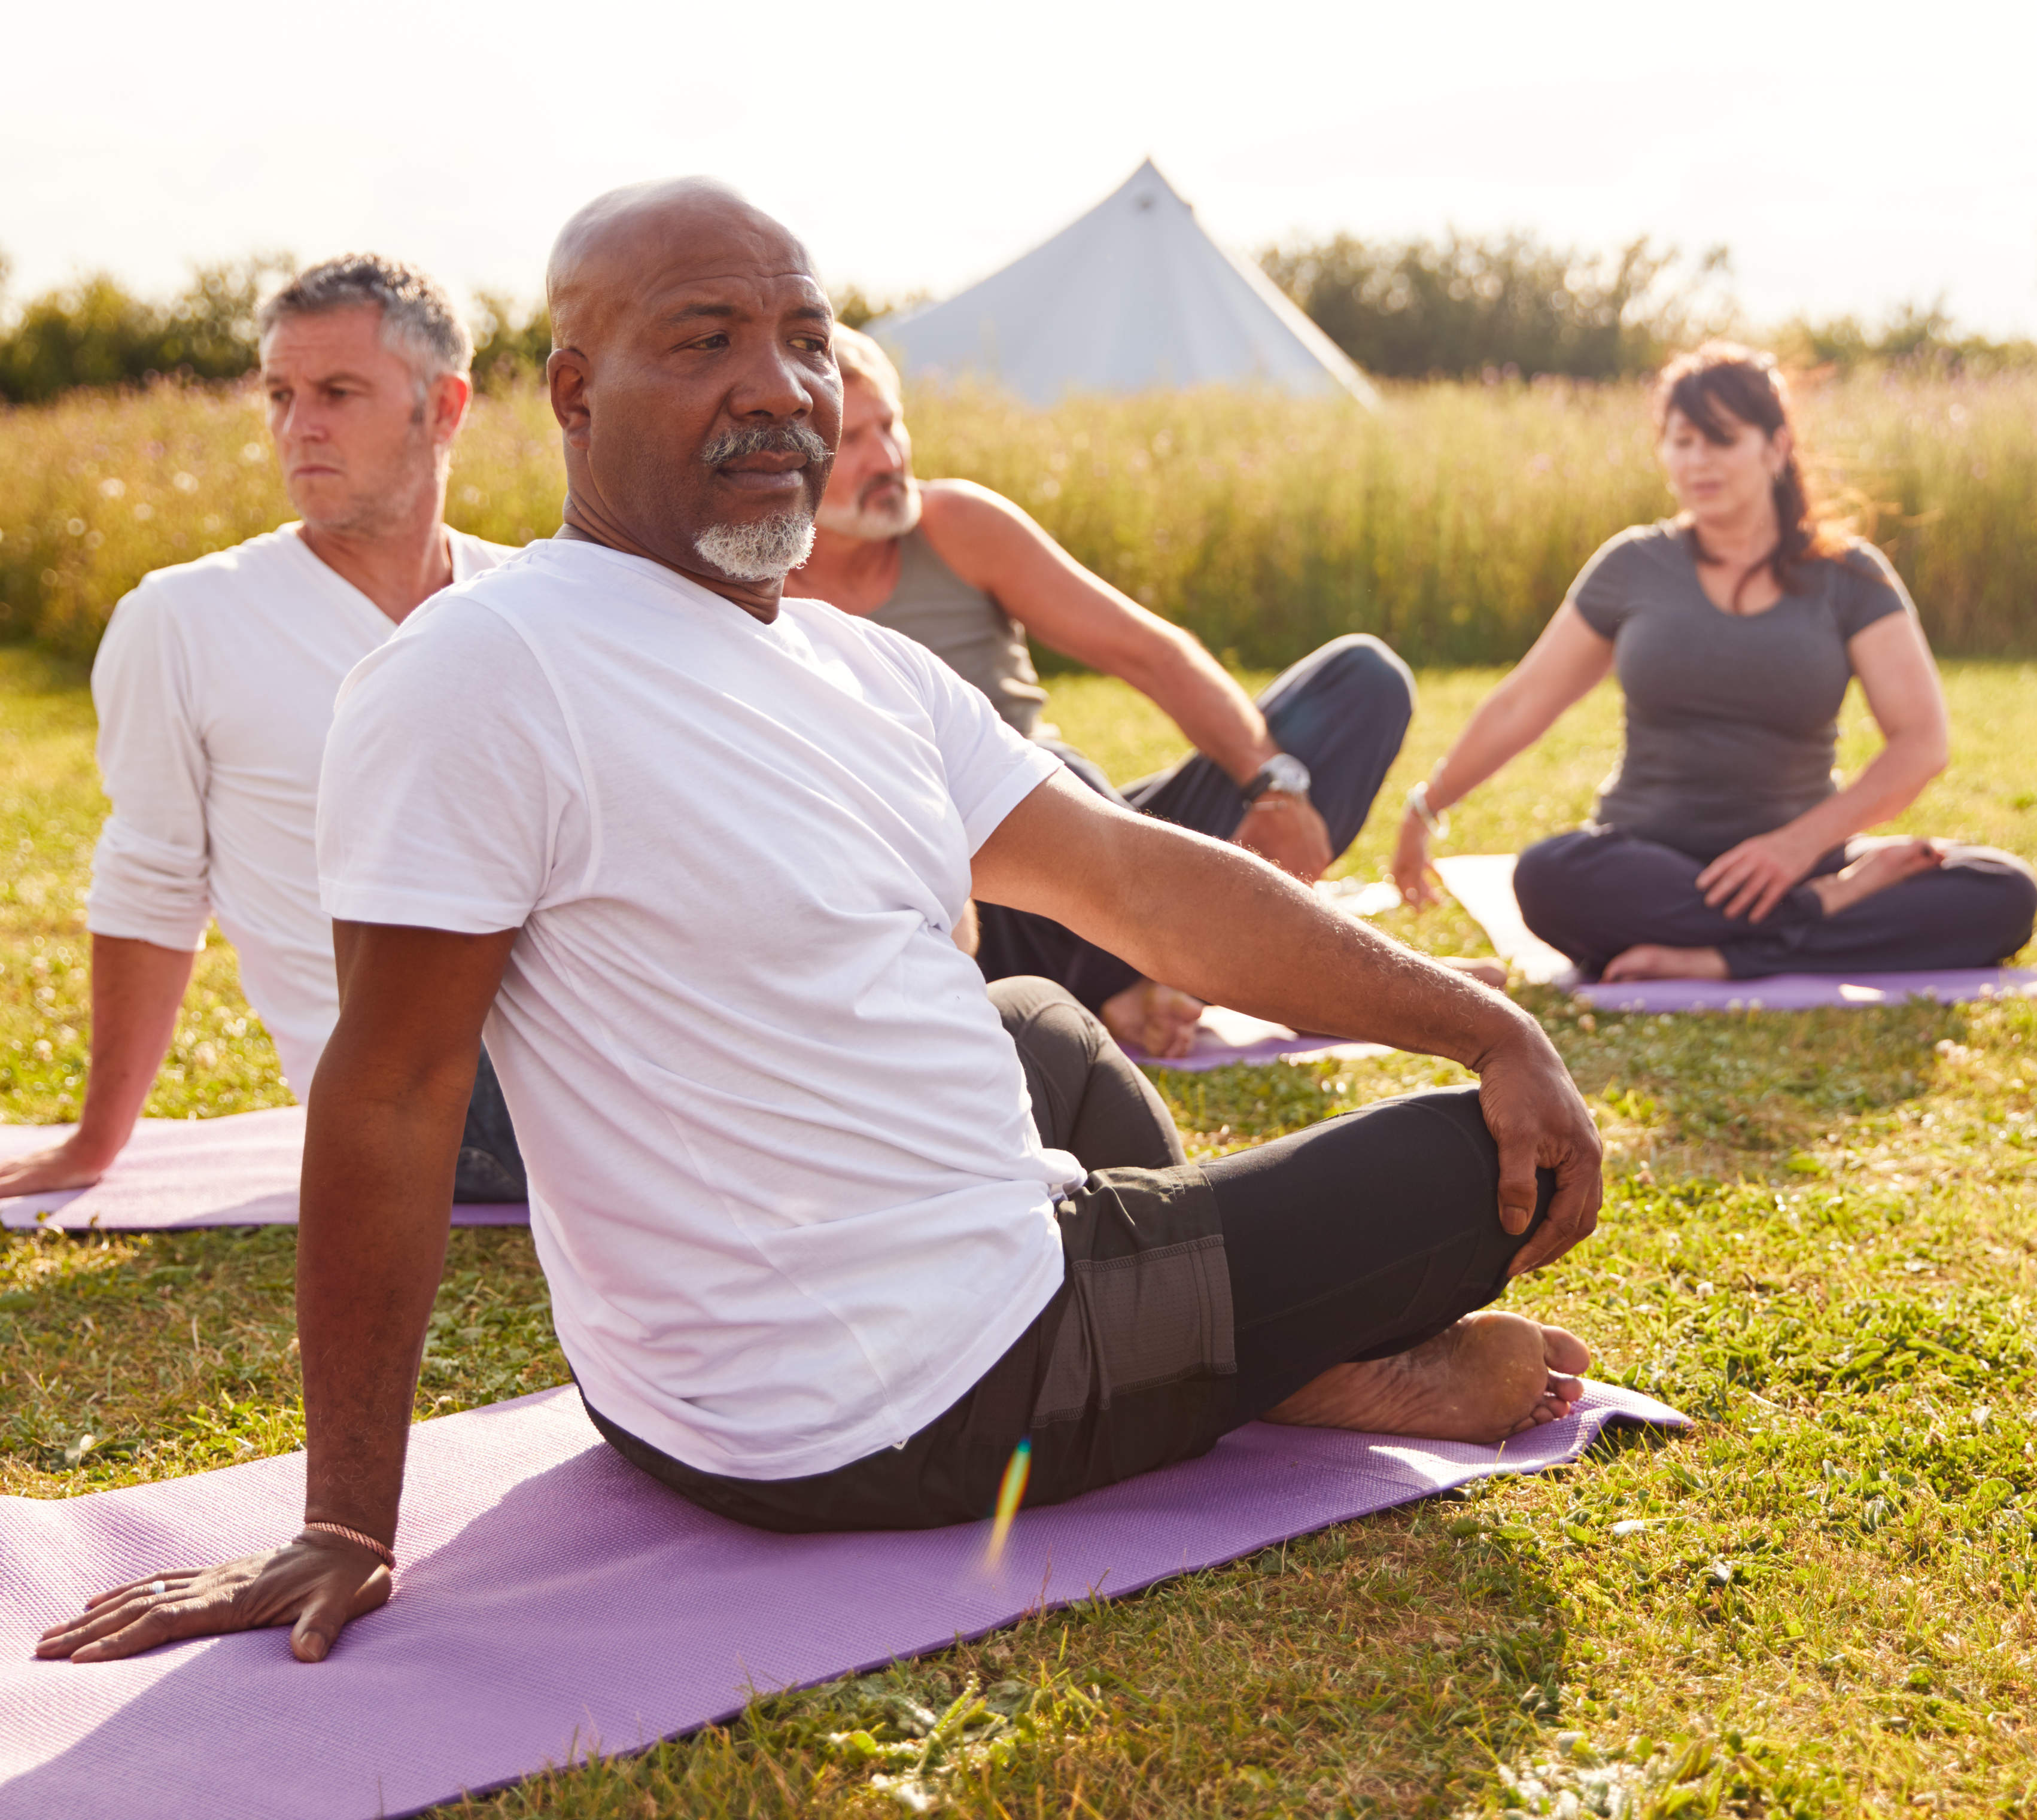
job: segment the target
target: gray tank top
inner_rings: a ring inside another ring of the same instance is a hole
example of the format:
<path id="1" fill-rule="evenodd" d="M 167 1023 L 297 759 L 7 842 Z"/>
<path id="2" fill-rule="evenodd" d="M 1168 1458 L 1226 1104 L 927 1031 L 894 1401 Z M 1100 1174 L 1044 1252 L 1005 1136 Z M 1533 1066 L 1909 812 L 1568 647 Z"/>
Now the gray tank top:
<path id="1" fill-rule="evenodd" d="M 1023 632 L 991 595 L 961 580 L 916 529 L 902 538 L 900 576 L 891 597 L 868 618 L 928 648 L 990 700 L 1003 719 L 1022 736 L 1032 738 L 1046 696 L 1038 682 Z"/>

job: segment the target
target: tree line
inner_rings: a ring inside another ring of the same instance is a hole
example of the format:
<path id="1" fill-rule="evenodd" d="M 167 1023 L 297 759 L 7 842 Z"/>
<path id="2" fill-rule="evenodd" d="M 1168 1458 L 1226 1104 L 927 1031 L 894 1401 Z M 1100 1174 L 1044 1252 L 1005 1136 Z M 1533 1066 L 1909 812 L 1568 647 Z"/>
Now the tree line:
<path id="1" fill-rule="evenodd" d="M 1261 267 L 1365 371 L 1385 379 L 1563 376 L 1608 381 L 1651 371 L 1667 354 L 1712 332 L 1748 333 L 1730 289 L 1730 258 L 1723 247 L 1689 257 L 1642 237 L 1608 254 L 1555 246 L 1525 232 L 1480 236 L 1451 232 L 1439 240 L 1370 240 L 1346 234 L 1283 243 L 1262 252 Z M 0 400 L 39 403 L 75 387 L 134 385 L 162 375 L 207 382 L 236 379 L 255 365 L 255 315 L 263 293 L 296 266 L 286 256 L 270 255 L 195 268 L 186 288 L 168 299 L 139 296 L 105 273 L 84 277 L 9 307 L 6 260 L 0 256 Z M 1905 306 L 1875 325 L 1850 317 L 1786 322 L 1759 336 L 1792 365 L 1839 367 L 1879 364 L 1946 369 L 2037 364 L 2037 344 L 1992 341 L 1960 331 L 1940 304 Z M 485 392 L 542 370 L 551 341 L 547 312 L 486 292 L 475 297 L 475 379 Z M 924 298 L 881 299 L 849 285 L 835 295 L 841 319 L 859 327 Z"/>

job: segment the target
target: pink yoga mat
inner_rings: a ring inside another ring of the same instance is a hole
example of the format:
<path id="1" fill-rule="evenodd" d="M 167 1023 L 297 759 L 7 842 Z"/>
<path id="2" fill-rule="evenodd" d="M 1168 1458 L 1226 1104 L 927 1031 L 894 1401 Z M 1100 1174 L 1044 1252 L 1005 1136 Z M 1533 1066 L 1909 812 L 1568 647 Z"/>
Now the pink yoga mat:
<path id="1" fill-rule="evenodd" d="M 304 1120 L 303 1108 L 289 1107 L 199 1120 L 143 1120 L 123 1154 L 100 1182 L 85 1190 L 0 1199 L 0 1226 L 19 1230 L 41 1225 L 58 1229 L 146 1230 L 296 1223 Z M 62 1140 L 74 1127 L 0 1125 L 0 1161 L 18 1157 Z M 529 1210 L 523 1203 L 455 1205 L 452 1216 L 455 1225 L 527 1225 Z"/>
<path id="2" fill-rule="evenodd" d="M 280 1630 L 191 1642 L 119 1663 L 77 1667 L 29 1658 L 36 1635 L 99 1589 L 153 1571 L 256 1550 L 295 1531 L 302 1512 L 300 1455 L 66 1501 L 0 1500 L 0 1820 L 374 1820 L 511 1782 L 593 1748 L 624 1753 L 737 1712 L 751 1695 L 870 1668 L 1010 1623 L 1030 1610 L 1134 1590 L 1333 1524 L 1500 1472 L 1536 1471 L 1574 1460 L 1609 1420 L 1682 1425 L 1684 1418 L 1640 1394 L 1593 1385 L 1573 1417 L 1494 1448 L 1252 1425 L 1226 1438 L 1208 1456 L 1018 1519 L 1001 1566 L 985 1565 L 985 1524 L 920 1532 L 785 1538 L 709 1516 L 629 1467 L 599 1441 L 567 1388 L 420 1425 L 411 1443 L 397 1597 L 350 1629 L 325 1663 L 297 1664 Z"/>

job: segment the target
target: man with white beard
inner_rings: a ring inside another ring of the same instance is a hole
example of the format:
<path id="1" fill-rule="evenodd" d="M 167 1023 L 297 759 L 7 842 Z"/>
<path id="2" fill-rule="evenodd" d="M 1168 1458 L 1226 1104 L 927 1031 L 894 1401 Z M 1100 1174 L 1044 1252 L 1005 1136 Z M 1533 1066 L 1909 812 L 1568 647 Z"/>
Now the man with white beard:
<path id="1" fill-rule="evenodd" d="M 580 211 L 554 250 L 550 392 L 565 448 L 565 529 L 433 602 L 349 677 L 327 747 L 318 847 L 343 1003 L 310 1103 L 297 1281 L 306 1443 L 303 1529 L 255 1555 L 133 1580 L 45 1633 L 37 1655 L 100 1662 L 185 1637 L 285 1624 L 300 1660 L 322 1660 L 348 1622 L 389 1598 L 416 1382 L 447 1240 L 447 1190 L 483 1023 L 529 1163 L 532 1227 L 561 1344 L 595 1429 L 629 1463 L 721 1516 L 778 1531 L 921 1527 L 979 1520 L 1022 1440 L 1036 1505 L 1194 1456 L 1253 1418 L 1488 1441 L 1569 1415 L 1590 1355 L 1574 1335 L 1485 1305 L 1590 1233 L 1602 1191 L 1591 1116 L 1533 1018 L 1342 916 L 1258 858 L 1102 801 L 924 649 L 817 602 L 780 598 L 825 487 L 841 403 L 827 300 L 798 241 L 720 185 L 693 180 L 611 193 Z M 1260 1015 L 1456 1058 L 1480 1084 L 1385 1101 L 1237 1155 L 1192 1164 L 1155 1093 L 1067 993 L 1040 980 L 983 986 L 949 935 L 973 883 Z M 503 1538 L 503 1586 L 527 1550 Z"/>
<path id="2" fill-rule="evenodd" d="M 788 579 L 787 593 L 819 598 L 923 643 L 988 697 L 1014 730 L 1051 747 L 1083 782 L 1116 802 L 1253 851 L 1307 882 L 1318 878 L 1357 836 L 1403 740 L 1415 704 L 1412 678 L 1398 657 L 1377 637 L 1355 634 L 1335 640 L 1290 667 L 1254 701 L 1190 632 L 1159 617 L 1073 561 L 1022 509 L 970 481 L 916 478 L 896 368 L 871 337 L 837 327 L 835 347 L 845 384 L 842 438 L 810 559 Z M 1188 1053 L 1202 1004 L 1173 982 L 1158 982 L 1053 921 L 984 903 L 976 954 L 986 979 L 1044 975 L 1065 986 L 1121 1040 L 1162 1059 Z M 1121 678 L 1162 708 L 1196 750 L 1185 761 L 1118 791 L 1094 764 L 1056 739 L 1039 718 L 1045 698 L 1027 651 L 1029 636 L 1094 670 Z M 1496 985 L 1505 977 L 1491 963 L 1465 963 L 1465 970 Z"/>

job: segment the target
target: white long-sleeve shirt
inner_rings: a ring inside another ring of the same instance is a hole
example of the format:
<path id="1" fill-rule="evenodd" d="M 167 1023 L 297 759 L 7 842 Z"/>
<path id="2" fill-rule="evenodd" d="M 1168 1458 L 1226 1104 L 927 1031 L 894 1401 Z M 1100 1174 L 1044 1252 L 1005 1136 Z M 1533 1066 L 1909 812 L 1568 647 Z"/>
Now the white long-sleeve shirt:
<path id="1" fill-rule="evenodd" d="M 100 727 L 96 754 L 112 807 L 96 847 L 86 922 L 93 934 L 196 950 L 210 916 L 238 953 L 244 990 L 273 1038 L 287 1084 L 302 1098 L 338 1014 L 330 920 L 320 908 L 315 846 L 317 784 L 335 697 L 347 672 L 396 632 L 396 622 L 311 551 L 293 524 L 198 561 L 150 573 L 115 609 L 92 671 Z M 493 567 L 514 552 L 449 530 L 455 583 Z"/>

